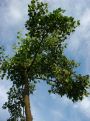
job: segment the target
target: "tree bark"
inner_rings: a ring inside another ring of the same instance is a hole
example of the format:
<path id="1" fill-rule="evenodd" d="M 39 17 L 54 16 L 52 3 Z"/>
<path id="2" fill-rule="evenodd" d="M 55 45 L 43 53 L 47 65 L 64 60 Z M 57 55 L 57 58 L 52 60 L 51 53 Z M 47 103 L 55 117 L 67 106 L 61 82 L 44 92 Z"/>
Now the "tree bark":
<path id="1" fill-rule="evenodd" d="M 29 91 L 29 85 L 27 77 L 25 81 L 24 93 L 24 97 L 25 109 L 26 121 L 32 121 L 32 116 L 30 108 L 30 104 Z"/>

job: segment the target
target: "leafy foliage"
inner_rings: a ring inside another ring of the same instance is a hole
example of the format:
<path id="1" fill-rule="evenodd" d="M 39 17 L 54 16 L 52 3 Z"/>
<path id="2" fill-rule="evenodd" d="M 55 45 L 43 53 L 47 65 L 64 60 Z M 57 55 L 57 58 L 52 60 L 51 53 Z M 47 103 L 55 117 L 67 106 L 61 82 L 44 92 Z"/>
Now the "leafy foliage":
<path id="1" fill-rule="evenodd" d="M 10 89 L 7 94 L 8 94 L 8 102 L 7 102 L 3 105 L 3 109 L 9 108 L 8 109 L 10 114 L 10 118 L 6 121 L 14 121 L 15 119 L 15 121 L 19 119 L 20 117 L 21 121 L 23 121 L 25 117 L 24 116 L 24 111 L 23 113 L 24 109 L 24 105 L 23 94 L 23 88 L 18 88 L 17 90 L 16 85 L 13 85 Z"/>
<path id="2" fill-rule="evenodd" d="M 40 2 L 37 0 L 32 0 L 30 5 L 28 5 L 28 13 L 29 19 L 27 20 L 25 25 L 28 31 L 24 38 L 18 34 L 18 43 L 15 49 L 15 54 L 14 56 L 9 58 L 4 61 L 2 67 L 1 66 L 2 72 L 2 79 L 6 75 L 8 79 L 10 79 L 13 83 L 14 87 L 11 88 L 9 93 L 8 94 L 9 96 L 8 103 L 5 103 L 4 108 L 8 107 L 9 111 L 10 111 L 12 116 L 14 116 L 19 117 L 21 111 L 22 103 L 24 104 L 23 97 L 22 87 L 24 87 L 26 82 L 25 81 L 27 77 L 29 88 L 29 95 L 31 92 L 32 94 L 35 89 L 36 83 L 38 82 L 38 78 L 40 80 L 45 80 L 50 87 L 50 88 L 49 92 L 52 93 L 57 94 L 61 96 L 65 95 L 73 101 L 82 100 L 83 96 L 89 95 L 88 94 L 87 89 L 89 86 L 89 77 L 90 76 L 86 75 L 77 74 L 75 70 L 78 66 L 78 64 L 73 60 L 71 60 L 64 55 L 64 50 L 66 47 L 66 43 L 65 41 L 70 34 L 70 33 L 74 32 L 76 27 L 79 25 L 79 21 L 75 21 L 73 17 L 69 17 L 64 15 L 64 11 L 60 8 L 57 9 L 51 12 L 48 12 L 47 4 L 45 3 Z M 8 106 L 13 105 L 13 99 L 15 100 L 14 103 L 15 108 L 12 111 L 12 107 Z M 21 96 L 22 100 L 18 100 Z M 18 108 L 18 113 L 17 110 L 17 106 Z M 14 93 L 11 92 L 14 91 Z"/>
<path id="3" fill-rule="evenodd" d="M 4 58 L 4 50 L 3 46 L 0 46 L 0 66 Z"/>

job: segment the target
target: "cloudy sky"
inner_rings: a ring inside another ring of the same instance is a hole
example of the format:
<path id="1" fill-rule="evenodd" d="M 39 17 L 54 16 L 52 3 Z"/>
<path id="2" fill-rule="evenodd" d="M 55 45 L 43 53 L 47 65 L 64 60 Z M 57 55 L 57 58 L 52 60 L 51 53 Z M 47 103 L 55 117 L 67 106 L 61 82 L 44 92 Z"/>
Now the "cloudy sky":
<path id="1" fill-rule="evenodd" d="M 70 100 L 65 97 L 61 98 L 56 95 L 49 95 L 47 91 L 48 88 L 45 83 L 42 83 L 37 85 L 37 90 L 31 98 L 31 106 L 33 117 L 33 121 L 90 121 L 90 98 L 84 98 L 82 102 L 78 102 L 73 104 Z M 65 14 L 69 16 L 72 16 L 76 18 L 74 19 L 79 19 L 81 24 L 76 30 L 76 32 L 71 35 L 68 39 L 68 47 L 66 51 L 65 52 L 70 58 L 74 59 L 82 65 L 79 68 L 79 72 L 83 74 L 90 74 L 90 0 L 43 0 L 45 3 L 45 1 L 49 3 L 49 10 L 52 10 L 57 8 L 60 7 L 66 10 Z M 8 53 L 11 54 L 11 46 L 16 40 L 17 32 L 21 30 L 24 30 L 24 24 L 27 18 L 27 5 L 29 2 L 29 0 L 20 0 L 22 1 L 16 0 L 0 0 L 0 43 L 4 45 Z M 0 80 L 0 121 L 6 121 L 9 115 L 8 111 L 4 110 L 1 109 L 3 103 L 7 100 L 7 96 L 6 93 L 10 86 L 11 85 L 9 81 L 5 80 Z"/>

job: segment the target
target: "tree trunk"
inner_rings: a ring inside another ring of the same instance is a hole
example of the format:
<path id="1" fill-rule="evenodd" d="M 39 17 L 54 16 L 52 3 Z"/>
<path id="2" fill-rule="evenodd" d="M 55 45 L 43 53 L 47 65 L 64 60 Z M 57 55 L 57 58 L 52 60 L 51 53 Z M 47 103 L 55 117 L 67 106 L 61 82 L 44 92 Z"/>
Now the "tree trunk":
<path id="1" fill-rule="evenodd" d="M 26 121 L 32 121 L 32 116 L 30 108 L 30 104 L 29 93 L 29 85 L 27 77 L 25 81 L 24 93 L 24 97 L 25 109 Z"/>

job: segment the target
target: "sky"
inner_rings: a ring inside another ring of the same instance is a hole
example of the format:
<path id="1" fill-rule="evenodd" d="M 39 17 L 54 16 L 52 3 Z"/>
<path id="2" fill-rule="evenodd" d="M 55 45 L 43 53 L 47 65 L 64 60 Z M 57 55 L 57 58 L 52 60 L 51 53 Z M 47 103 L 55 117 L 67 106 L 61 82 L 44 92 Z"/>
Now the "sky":
<path id="1" fill-rule="evenodd" d="M 37 89 L 34 94 L 30 96 L 31 102 L 31 108 L 33 117 L 33 121 L 90 121 L 90 97 L 86 97 L 81 101 L 74 103 L 66 97 L 65 96 L 61 98 L 57 95 L 51 94 L 51 95 L 47 93 L 48 86 L 42 81 L 41 83 L 37 85 Z M 68 38 L 67 43 L 68 41 L 68 46 L 65 52 L 71 59 L 74 59 L 81 64 L 78 70 L 78 71 L 83 74 L 90 74 L 90 0 L 43 0 L 44 2 L 48 2 L 50 11 L 59 7 L 66 10 L 65 15 L 72 16 L 76 19 L 80 20 L 80 25 L 72 35 Z M 22 1 L 16 0 L 0 0 L 0 44 L 4 45 L 5 48 L 10 55 L 11 53 L 11 45 L 13 45 L 14 44 L 16 40 L 17 32 L 20 31 L 24 30 L 24 25 L 27 18 L 27 6 L 30 1 L 28 0 L 20 0 Z M 9 114 L 7 110 L 3 110 L 2 107 L 3 103 L 7 100 L 7 96 L 6 93 L 10 87 L 11 83 L 9 80 L 0 80 L 0 121 L 6 121 L 9 116 Z"/>

